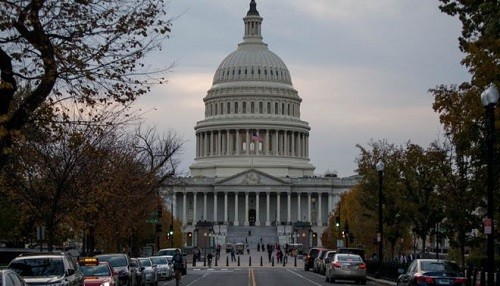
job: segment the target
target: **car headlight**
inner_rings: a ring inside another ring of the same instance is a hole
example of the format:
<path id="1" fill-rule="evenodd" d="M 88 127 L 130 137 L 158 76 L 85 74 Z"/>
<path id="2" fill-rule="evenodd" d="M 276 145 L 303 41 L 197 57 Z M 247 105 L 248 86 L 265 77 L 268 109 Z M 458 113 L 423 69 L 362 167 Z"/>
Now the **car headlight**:
<path id="1" fill-rule="evenodd" d="M 101 283 L 101 286 L 110 286 L 110 283 L 108 282 L 103 282 L 105 283 Z"/>

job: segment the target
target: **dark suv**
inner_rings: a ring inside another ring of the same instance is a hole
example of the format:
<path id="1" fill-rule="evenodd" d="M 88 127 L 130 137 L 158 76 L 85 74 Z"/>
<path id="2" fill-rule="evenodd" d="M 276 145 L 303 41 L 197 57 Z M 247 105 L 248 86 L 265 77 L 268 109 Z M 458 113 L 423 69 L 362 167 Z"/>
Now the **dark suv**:
<path id="1" fill-rule="evenodd" d="M 132 286 L 136 286 L 136 264 L 131 261 L 130 257 L 126 254 L 117 253 L 115 254 L 106 254 L 96 255 L 96 258 L 100 261 L 108 262 L 110 265 L 118 274 L 120 285 Z"/>
<path id="2" fill-rule="evenodd" d="M 83 286 L 84 277 L 78 266 L 71 257 L 63 253 L 42 253 L 36 254 L 30 253 L 26 255 L 22 254 L 11 261 L 8 267 L 18 273 L 28 284 L 37 285 L 51 285 L 74 286 Z"/>
<path id="3" fill-rule="evenodd" d="M 304 259 L 304 270 L 307 271 L 312 268 L 313 268 L 315 259 L 323 249 L 324 248 L 310 248 L 310 249 L 307 255 Z"/>

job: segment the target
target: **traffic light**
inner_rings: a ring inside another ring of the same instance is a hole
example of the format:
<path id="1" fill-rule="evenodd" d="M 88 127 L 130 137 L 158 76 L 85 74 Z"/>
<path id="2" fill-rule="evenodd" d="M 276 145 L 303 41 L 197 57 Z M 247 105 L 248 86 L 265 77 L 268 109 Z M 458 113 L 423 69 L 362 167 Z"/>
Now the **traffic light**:
<path id="1" fill-rule="evenodd" d="M 173 226 L 171 225 L 169 229 L 168 235 L 166 235 L 170 238 L 168 239 L 173 239 L 174 232 L 173 230 Z"/>
<path id="2" fill-rule="evenodd" d="M 339 228 L 340 228 L 340 216 L 336 216 L 336 227 Z"/>

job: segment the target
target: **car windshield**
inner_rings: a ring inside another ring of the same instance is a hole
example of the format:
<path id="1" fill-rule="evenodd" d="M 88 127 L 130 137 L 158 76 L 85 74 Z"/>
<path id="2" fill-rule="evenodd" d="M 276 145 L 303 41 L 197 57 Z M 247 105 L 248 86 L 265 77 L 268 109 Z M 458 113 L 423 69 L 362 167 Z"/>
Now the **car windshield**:
<path id="1" fill-rule="evenodd" d="M 360 256 L 356 255 L 337 255 L 337 260 L 343 262 L 352 262 L 350 261 L 357 262 L 361 262 L 362 260 Z"/>
<path id="2" fill-rule="evenodd" d="M 104 261 L 109 263 L 111 267 L 123 267 L 127 266 L 127 259 L 123 256 L 119 255 L 121 256 L 99 256 L 98 258 L 100 261 Z"/>
<path id="3" fill-rule="evenodd" d="M 319 253 L 319 249 L 311 249 L 309 253 L 311 257 L 317 257 L 318 253 Z"/>
<path id="4" fill-rule="evenodd" d="M 151 257 L 150 259 L 152 260 L 154 264 L 160 265 L 164 264 L 168 264 L 168 260 L 167 262 L 166 258 L 162 257 Z"/>
<path id="5" fill-rule="evenodd" d="M 157 256 L 170 255 L 174 255 L 176 250 L 174 249 L 166 249 L 162 250 L 159 250 L 157 254 Z"/>
<path id="6" fill-rule="evenodd" d="M 422 261 L 421 267 L 422 271 L 442 272 L 446 272 L 459 273 L 459 268 L 457 264 L 452 263 L 444 261 Z"/>
<path id="7" fill-rule="evenodd" d="M 93 266 L 80 266 L 80 268 L 83 273 L 85 277 L 92 276 L 111 276 L 111 274 L 107 265 L 105 265 L 99 264 L 101 265 Z"/>
<path id="8" fill-rule="evenodd" d="M 65 273 L 63 259 L 61 258 L 29 258 L 25 259 L 18 259 L 13 261 L 8 267 L 12 269 L 22 276 L 63 276 Z"/>
<path id="9" fill-rule="evenodd" d="M 146 259 L 139 259 L 141 265 L 144 266 L 152 266 L 151 261 L 152 260 Z"/>

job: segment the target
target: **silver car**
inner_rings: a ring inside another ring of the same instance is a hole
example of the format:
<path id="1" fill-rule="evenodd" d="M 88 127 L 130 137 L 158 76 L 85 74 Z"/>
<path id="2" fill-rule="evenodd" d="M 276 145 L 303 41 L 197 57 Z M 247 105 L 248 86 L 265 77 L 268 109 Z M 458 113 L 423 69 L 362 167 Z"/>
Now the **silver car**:
<path id="1" fill-rule="evenodd" d="M 158 280 L 166 280 L 171 278 L 171 272 L 170 267 L 169 267 L 167 258 L 160 256 L 151 256 L 153 257 L 149 257 L 154 265 L 156 265 Z"/>
<path id="2" fill-rule="evenodd" d="M 141 280 L 141 286 L 150 285 L 158 285 L 157 267 L 153 263 L 150 258 L 138 258 L 139 264 L 141 268 L 142 279 Z"/>
<path id="3" fill-rule="evenodd" d="M 327 258 L 325 261 L 326 265 L 326 281 L 333 283 L 338 279 L 347 280 L 353 280 L 357 283 L 366 284 L 367 276 L 367 272 L 366 265 L 360 256 L 355 254 L 342 254 L 336 253 L 332 259 Z"/>

